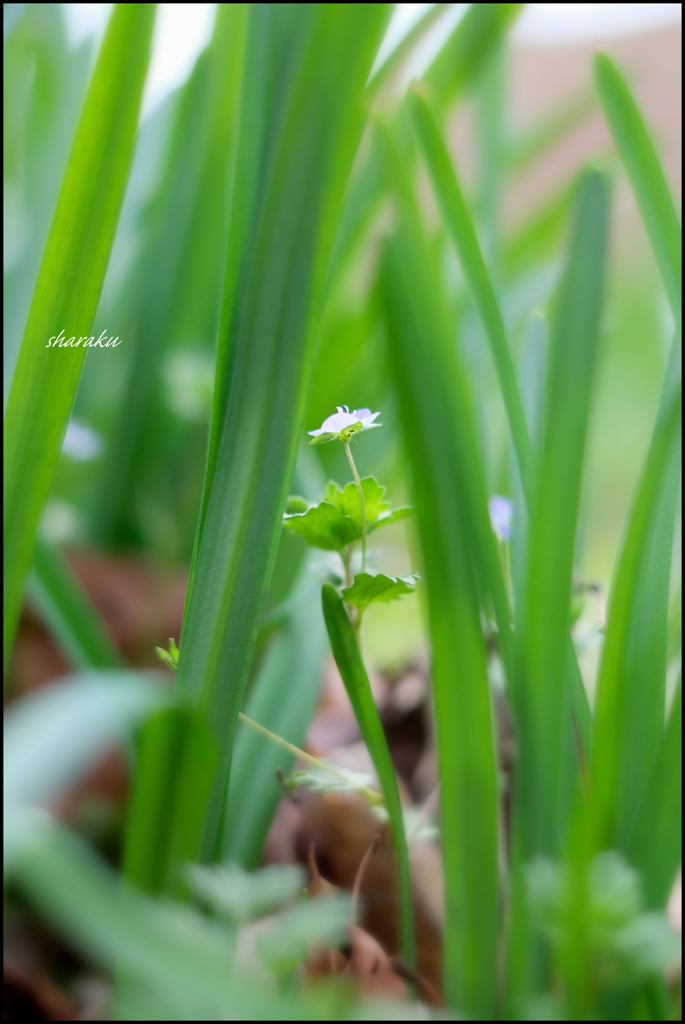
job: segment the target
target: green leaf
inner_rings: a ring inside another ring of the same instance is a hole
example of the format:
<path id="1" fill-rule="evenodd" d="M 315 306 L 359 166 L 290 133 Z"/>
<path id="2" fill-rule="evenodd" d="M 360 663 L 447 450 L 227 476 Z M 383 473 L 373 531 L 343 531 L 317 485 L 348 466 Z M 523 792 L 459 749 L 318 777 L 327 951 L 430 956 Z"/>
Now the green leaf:
<path id="1" fill-rule="evenodd" d="M 609 601 L 606 631 L 607 639 L 597 684 L 597 764 L 601 779 L 598 789 L 611 804 L 605 805 L 605 841 L 625 851 L 630 840 L 636 808 L 664 732 L 668 641 L 668 607 L 675 525 L 680 487 L 680 442 L 677 435 L 666 436 L 668 409 L 681 395 L 681 339 L 674 338 L 664 379 L 648 460 L 661 461 L 666 445 L 666 459 L 658 476 L 646 467 L 637 490 Z"/>
<path id="2" fill-rule="evenodd" d="M 289 495 L 286 507 L 286 515 L 300 514 L 305 512 L 310 508 L 310 503 L 304 498 L 298 495 Z"/>
<path id="3" fill-rule="evenodd" d="M 211 866 L 191 865 L 188 870 L 191 889 L 196 897 L 235 926 L 273 912 L 284 904 L 291 902 L 301 894 L 305 881 L 304 869 L 298 865 L 275 864 L 250 874 L 235 863 Z"/>
<path id="4" fill-rule="evenodd" d="M 682 399 L 679 338 L 675 337 L 647 459 L 636 489 L 609 597 L 605 643 L 597 684 L 593 762 L 595 786 L 597 839 L 601 845 L 618 845 L 625 851 L 631 833 L 641 791 L 661 740 L 664 720 L 668 603 L 674 520 L 677 502 L 679 431 Z"/>
<path id="5" fill-rule="evenodd" d="M 201 489 L 206 440 L 203 429 L 196 451 L 190 514 L 184 510 L 173 470 L 188 476 L 188 427 L 169 406 L 169 386 L 163 387 L 174 367 L 181 367 L 182 395 L 187 401 L 190 389 L 189 370 L 195 365 L 208 376 L 209 403 L 211 407 L 212 367 L 226 245 L 226 227 L 239 100 L 247 4 L 227 4 L 217 7 L 212 36 L 177 96 L 172 96 L 171 124 L 161 143 L 141 134 L 141 156 L 145 140 L 158 162 L 148 189 L 151 194 L 139 217 L 140 250 L 114 302 L 117 317 L 125 316 L 130 347 L 123 385 L 111 430 L 112 439 L 103 464 L 90 522 L 91 535 L 103 546 L 130 545 L 132 539 L 176 560 L 189 557 L 195 526 L 196 504 Z M 149 527 L 140 512 L 141 504 L 167 507 L 184 526 L 184 550 L 163 550 L 156 522 Z"/>
<path id="6" fill-rule="evenodd" d="M 408 517 L 415 513 L 415 507 L 405 506 L 390 511 L 386 513 L 382 513 L 377 520 L 367 527 L 367 534 L 374 532 L 376 530 Z"/>
<path id="7" fill-rule="evenodd" d="M 491 351 L 507 413 L 521 473 L 527 493 L 531 492 L 535 466 L 511 354 L 500 309 L 452 163 L 441 134 L 425 100 L 416 89 L 411 92 L 412 112 L 433 187 L 446 229 L 459 258 L 469 293 Z"/>
<path id="8" fill-rule="evenodd" d="M 408 464 L 411 472 L 428 598 L 441 796 L 442 845 L 445 864 L 445 932 L 444 969 L 446 1002 L 454 1010 L 487 1020 L 494 1014 L 499 936 L 498 801 L 492 712 L 478 594 L 493 596 L 503 661 L 509 678 L 513 668 L 510 612 L 495 538 L 490 525 L 482 466 L 475 438 L 473 401 L 447 309 L 434 252 L 427 245 L 412 196 L 402 179 L 400 158 L 389 150 L 388 163 L 396 181 L 401 214 L 396 233 L 389 239 L 382 267 L 382 288 L 387 318 L 388 363 L 393 373 Z"/>
<path id="9" fill-rule="evenodd" d="M 523 4 L 505 3 L 491 4 L 471 3 L 449 38 L 442 47 L 423 77 L 434 93 L 440 106 L 444 107 L 471 82 L 494 46 L 502 39 L 510 25 L 523 7 Z"/>
<path id="10" fill-rule="evenodd" d="M 306 565 L 295 585 L 288 614 L 282 628 L 266 652 L 251 685 L 244 708 L 245 714 L 296 747 L 302 747 L 318 701 L 327 643 L 320 602 L 320 581 L 311 568 Z M 241 721 L 238 728 L 230 775 L 223 838 L 223 859 L 235 861 L 250 869 L 258 864 L 271 822 L 282 797 L 282 790 L 275 773 L 278 768 L 288 773 L 296 757 Z"/>
<path id="11" fill-rule="evenodd" d="M 28 593 L 45 624 L 75 668 L 116 668 L 122 666 L 123 661 L 107 633 L 87 596 L 82 590 L 58 549 L 47 542 L 39 539 L 36 546 L 34 565 L 29 582 Z"/>
<path id="12" fill-rule="evenodd" d="M 141 673 L 100 671 L 76 675 L 48 688 L 44 688 L 16 702 L 6 711 L 4 731 L 5 763 L 4 796 L 9 807 L 24 804 L 44 804 L 73 782 L 106 746 L 126 733 L 131 726 L 166 699 L 163 688 Z"/>
<path id="13" fill-rule="evenodd" d="M 349 516 L 361 530 L 362 522 L 361 507 L 358 490 L 354 482 L 350 482 L 342 490 L 335 482 L 329 482 L 324 496 L 326 501 L 337 506 L 343 514 Z M 360 480 L 364 498 L 367 528 L 377 520 L 381 514 L 387 511 L 390 507 L 389 503 L 384 501 L 385 488 L 380 485 L 373 477 L 365 477 Z"/>
<path id="14" fill-rule="evenodd" d="M 216 740 L 199 709 L 173 705 L 150 717 L 138 736 L 136 770 L 129 805 L 124 847 L 122 872 L 125 878 L 143 891 L 151 894 L 170 893 L 180 897 L 187 896 L 188 882 L 180 866 L 195 858 L 204 822 L 204 810 L 213 782 L 218 757 Z"/>
<path id="15" fill-rule="evenodd" d="M 357 606 L 362 614 L 369 602 L 378 601 L 388 602 L 414 592 L 416 581 L 421 578 L 417 572 L 405 577 L 390 577 L 380 573 L 373 575 L 366 572 L 355 575 L 353 585 L 342 590 L 342 596 L 345 602 Z"/>
<path id="16" fill-rule="evenodd" d="M 333 654 L 380 783 L 389 817 L 398 866 L 402 944 L 403 955 L 407 964 L 413 967 L 415 960 L 415 947 L 409 862 L 403 815 L 395 773 L 380 719 L 371 691 L 368 678 L 353 629 L 341 599 L 333 586 L 327 583 L 322 587 L 322 603 L 325 622 Z"/>
<path id="17" fill-rule="evenodd" d="M 5 666 L 13 643 L 24 586 L 30 568 L 39 521 L 53 482 L 86 351 L 85 347 L 46 347 L 63 329 L 67 338 L 88 340 L 95 316 L 132 159 L 142 93 L 148 63 L 155 4 L 117 4 L 106 31 L 80 119 L 38 277 L 5 415 Z M 97 357 L 107 358 L 108 353 L 97 349 Z"/>
<path id="18" fill-rule="evenodd" d="M 648 776 L 637 812 L 627 853 L 631 862 L 641 871 L 646 900 L 649 907 L 664 908 L 669 897 L 682 859 L 682 678 L 679 677 L 664 735 Z"/>
<path id="19" fill-rule="evenodd" d="M 324 433 L 312 438 L 309 443 L 311 445 L 318 445 L 326 443 L 337 438 L 339 438 L 339 434 L 335 433 Z"/>
<path id="20" fill-rule="evenodd" d="M 343 193 L 363 126 L 364 113 L 359 102 L 390 11 L 388 4 L 348 5 L 249 5 L 235 174 L 218 349 L 215 394 L 204 495 L 191 571 L 176 688 L 201 705 L 220 744 L 220 761 L 206 819 L 201 855 L 208 860 L 215 856 L 235 731 L 282 524 L 282 517 L 302 435 L 313 370 L 322 299 Z"/>
<path id="21" fill-rule="evenodd" d="M 341 551 L 345 546 L 361 539 L 361 528 L 349 516 L 342 513 L 337 506 L 323 500 L 320 504 L 310 509 L 306 513 L 286 516 L 283 522 L 284 527 L 304 537 L 308 544 L 327 550 Z"/>
<path id="22" fill-rule="evenodd" d="M 518 632 L 520 647 L 520 675 L 514 695 L 520 738 L 516 813 L 523 857 L 555 853 L 560 840 L 559 817 L 562 794 L 564 753 L 572 739 L 572 724 L 565 711 L 570 697 L 562 681 L 568 661 L 568 614 L 584 452 L 599 341 L 599 327 L 608 222 L 609 192 L 607 180 L 601 172 L 589 169 L 581 180 L 566 265 L 550 326 L 545 420 L 538 490 L 531 508 L 525 594 Z"/>
<path id="23" fill-rule="evenodd" d="M 594 62 L 595 87 L 616 146 L 633 189 L 654 253 L 666 293 L 677 327 L 680 328 L 682 312 L 682 234 L 673 200 L 652 140 L 639 109 L 623 77 L 608 55 L 598 52 Z"/>
<path id="24" fill-rule="evenodd" d="M 33 905 L 91 961 L 104 965 L 111 973 L 147 982 L 157 994 L 164 992 L 175 1006 L 184 1008 L 179 1019 L 189 1019 L 188 1003 L 197 1019 L 217 1019 L 228 1012 L 242 1019 L 271 1020 L 319 1019 L 313 1010 L 296 1000 L 287 1001 L 227 969 L 228 938 L 225 931 L 209 927 L 207 921 L 185 907 L 157 905 L 128 886 L 74 836 L 59 828 L 45 828 L 35 831 L 25 843 L 12 876 Z"/>

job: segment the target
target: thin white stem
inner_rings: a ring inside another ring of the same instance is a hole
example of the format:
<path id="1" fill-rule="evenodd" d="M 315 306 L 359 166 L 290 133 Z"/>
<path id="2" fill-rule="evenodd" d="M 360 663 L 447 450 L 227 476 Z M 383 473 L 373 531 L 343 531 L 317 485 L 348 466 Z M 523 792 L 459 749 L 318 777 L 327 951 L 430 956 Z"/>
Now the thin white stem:
<path id="1" fill-rule="evenodd" d="M 359 494 L 361 511 L 362 525 L 362 536 L 361 540 L 362 548 L 362 552 L 361 571 L 364 572 L 366 564 L 366 519 L 364 495 L 359 476 L 353 459 L 348 441 L 344 442 L 347 456 Z"/>

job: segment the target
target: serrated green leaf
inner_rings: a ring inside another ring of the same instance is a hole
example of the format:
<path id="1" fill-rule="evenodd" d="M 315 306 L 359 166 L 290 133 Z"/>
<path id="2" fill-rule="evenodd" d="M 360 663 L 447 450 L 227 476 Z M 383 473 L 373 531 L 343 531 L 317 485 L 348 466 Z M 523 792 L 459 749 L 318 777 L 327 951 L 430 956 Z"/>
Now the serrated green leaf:
<path id="1" fill-rule="evenodd" d="M 348 516 L 343 514 L 336 505 L 323 501 L 303 514 L 295 514 L 284 518 L 284 527 L 304 537 L 308 544 L 327 550 L 341 551 L 345 546 L 360 539 L 362 529 Z"/>
<path id="2" fill-rule="evenodd" d="M 360 573 L 355 576 L 353 584 L 342 591 L 342 597 L 349 604 L 355 605 L 362 612 L 372 601 L 379 601 L 388 602 L 414 592 L 416 581 L 421 578 L 417 572 L 405 577 L 390 577 L 381 573 L 374 575 L 367 573 Z"/>
<path id="3" fill-rule="evenodd" d="M 355 483 L 350 481 L 342 490 L 335 482 L 330 482 L 326 488 L 325 500 L 337 506 L 343 514 L 349 516 L 361 530 L 362 522 L 361 507 L 359 493 Z M 360 480 L 364 497 L 367 532 L 372 524 L 390 507 L 389 503 L 383 500 L 386 489 L 378 483 L 374 477 L 368 476 Z"/>

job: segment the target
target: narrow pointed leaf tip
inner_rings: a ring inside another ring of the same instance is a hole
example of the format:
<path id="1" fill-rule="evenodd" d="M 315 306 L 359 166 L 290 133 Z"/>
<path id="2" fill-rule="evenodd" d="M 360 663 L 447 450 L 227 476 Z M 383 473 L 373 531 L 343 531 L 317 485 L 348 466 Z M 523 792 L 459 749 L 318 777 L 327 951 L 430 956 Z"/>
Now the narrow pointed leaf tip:
<path id="1" fill-rule="evenodd" d="M 349 604 L 353 604 L 362 611 L 373 601 L 390 601 L 414 592 L 416 582 L 421 578 L 417 572 L 405 577 L 390 577 L 380 573 L 373 575 L 366 573 L 360 573 L 355 576 L 353 584 L 342 591 L 342 597 Z"/>
<path id="2" fill-rule="evenodd" d="M 370 409 L 366 408 L 355 410 L 351 412 L 347 406 L 337 407 L 337 412 L 326 418 L 320 428 L 307 432 L 314 438 L 309 444 L 321 444 L 334 439 L 338 439 L 346 442 L 353 434 L 382 425 L 374 422 L 381 412 L 372 413 Z"/>

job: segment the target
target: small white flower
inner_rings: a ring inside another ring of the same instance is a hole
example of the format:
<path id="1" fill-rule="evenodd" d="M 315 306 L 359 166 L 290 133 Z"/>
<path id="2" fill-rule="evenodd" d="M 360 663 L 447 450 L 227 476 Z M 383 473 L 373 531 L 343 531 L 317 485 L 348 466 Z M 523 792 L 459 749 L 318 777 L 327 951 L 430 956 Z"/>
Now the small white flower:
<path id="1" fill-rule="evenodd" d="M 381 425 L 374 422 L 381 412 L 372 413 L 368 408 L 351 411 L 347 406 L 337 407 L 337 412 L 325 419 L 320 429 L 307 432 L 316 439 L 321 437 L 321 441 L 314 441 L 309 443 L 321 443 L 327 440 L 331 440 L 337 437 L 345 441 L 354 433 Z"/>
<path id="2" fill-rule="evenodd" d="M 511 502 L 508 498 L 498 495 L 492 495 L 488 502 L 490 517 L 493 530 L 499 541 L 504 541 L 509 540 L 511 536 L 511 524 L 513 516 L 513 507 Z"/>

